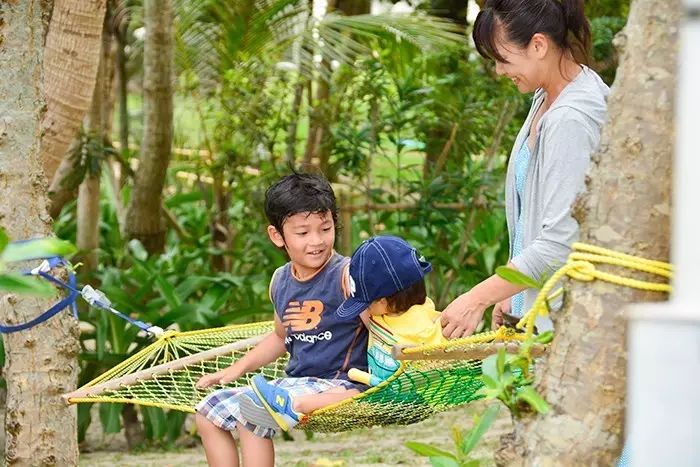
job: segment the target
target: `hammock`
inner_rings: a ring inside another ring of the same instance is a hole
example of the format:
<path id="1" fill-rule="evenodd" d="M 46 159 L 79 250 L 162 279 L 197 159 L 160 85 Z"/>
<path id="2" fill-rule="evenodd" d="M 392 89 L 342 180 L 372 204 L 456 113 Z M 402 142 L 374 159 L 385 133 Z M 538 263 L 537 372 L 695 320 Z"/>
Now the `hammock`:
<path id="1" fill-rule="evenodd" d="M 496 352 L 504 346 L 509 353 L 517 352 L 524 335 L 503 328 L 496 332 L 488 332 L 431 347 L 394 348 L 395 355 L 400 361 L 399 369 L 387 380 L 352 398 L 314 412 L 303 419 L 297 428 L 319 432 L 334 432 L 371 426 L 396 424 L 403 425 L 419 422 L 436 413 L 466 404 L 481 397 L 477 392 L 481 387 L 481 359 Z M 194 385 L 201 376 L 225 368 L 252 348 L 273 329 L 272 321 L 187 332 L 168 331 L 152 344 L 81 388 L 63 396 L 70 403 L 97 402 L 128 403 L 172 409 L 193 413 L 195 405 L 212 391 L 224 387 L 220 385 L 198 390 Z M 254 374 L 260 373 L 271 379 L 283 377 L 287 358 L 283 357 L 226 387 L 246 386 Z M 532 354 L 541 353 L 542 349 L 538 347 Z"/>
<path id="2" fill-rule="evenodd" d="M 389 379 L 359 395 L 309 414 L 299 423 L 298 428 L 320 432 L 334 432 L 378 425 L 409 424 L 423 420 L 435 413 L 466 404 L 480 397 L 481 379 L 481 360 L 504 347 L 509 354 L 518 352 L 520 343 L 533 335 L 536 316 L 548 314 L 548 300 L 560 293 L 549 294 L 563 276 L 583 281 L 601 280 L 624 286 L 659 292 L 671 292 L 670 284 L 634 279 L 599 270 L 594 264 L 617 266 L 660 276 L 667 279 L 672 276 L 672 267 L 667 263 L 645 259 L 577 242 L 567 263 L 550 277 L 540 291 L 532 307 L 516 326 L 526 330 L 521 334 L 505 328 L 431 346 L 403 348 L 395 346 L 394 355 L 400 362 L 399 368 Z M 63 396 L 69 403 L 92 402 L 130 403 L 179 410 L 193 413 L 195 405 L 210 392 L 223 386 L 199 390 L 194 383 L 203 375 L 223 369 L 242 356 L 273 329 L 272 321 L 189 332 L 168 331 L 160 335 L 157 341 L 76 391 Z M 257 371 L 270 379 L 283 377 L 287 358 L 281 358 Z M 544 346 L 533 345 L 530 356 L 536 357 L 544 352 Z M 226 386 L 244 386 L 255 373 Z"/>

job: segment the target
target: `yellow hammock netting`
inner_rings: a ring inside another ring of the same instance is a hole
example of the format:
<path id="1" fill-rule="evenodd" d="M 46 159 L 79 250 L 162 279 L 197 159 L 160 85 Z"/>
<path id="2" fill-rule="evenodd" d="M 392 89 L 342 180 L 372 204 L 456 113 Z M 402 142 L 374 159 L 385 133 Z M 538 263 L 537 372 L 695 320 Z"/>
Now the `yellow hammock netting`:
<path id="1" fill-rule="evenodd" d="M 497 332 L 488 332 L 429 348 L 406 348 L 400 351 L 401 366 L 391 378 L 355 397 L 312 413 L 303 419 L 298 428 L 319 432 L 334 432 L 378 425 L 409 424 L 423 420 L 432 414 L 465 404 L 479 397 L 476 393 L 481 386 L 481 359 L 503 347 L 510 352 L 517 352 L 518 343 L 525 335 L 502 329 Z M 196 404 L 210 392 L 224 386 L 216 386 L 202 390 L 195 388 L 195 382 L 203 375 L 212 373 L 228 366 L 247 352 L 272 330 L 272 321 L 187 332 L 168 331 L 152 344 L 76 391 L 63 396 L 70 403 L 94 402 L 131 403 L 193 412 Z M 287 359 L 284 357 L 227 386 L 245 386 L 254 374 L 261 373 L 270 379 L 283 377 Z"/>
<path id="2" fill-rule="evenodd" d="M 416 423 L 435 413 L 465 404 L 480 397 L 477 392 L 481 387 L 481 360 L 502 348 L 511 353 L 519 351 L 519 343 L 533 335 L 536 316 L 548 314 L 548 300 L 557 294 L 549 295 L 561 278 L 567 276 L 584 281 L 602 280 L 624 286 L 669 293 L 671 285 L 629 278 L 598 270 L 594 264 L 603 264 L 641 271 L 668 279 L 673 274 L 670 264 L 627 255 L 586 244 L 576 243 L 567 263 L 551 276 L 540 292 L 533 306 L 517 325 L 526 331 L 521 334 L 505 328 L 431 346 L 394 349 L 394 355 L 401 363 L 395 374 L 384 382 L 355 397 L 317 411 L 304 418 L 298 427 L 316 432 L 333 432 L 378 425 Z M 152 344 L 78 390 L 63 396 L 69 403 L 94 402 L 132 403 L 193 412 L 195 405 L 210 392 L 222 386 L 199 390 L 195 388 L 195 383 L 201 376 L 223 369 L 242 356 L 272 330 L 272 321 L 187 332 L 168 331 Z M 270 379 L 283 377 L 287 358 L 282 358 L 257 371 Z M 256 373 L 252 373 L 228 386 L 243 386 Z M 542 346 L 532 346 L 531 356 L 535 357 L 545 351 Z"/>

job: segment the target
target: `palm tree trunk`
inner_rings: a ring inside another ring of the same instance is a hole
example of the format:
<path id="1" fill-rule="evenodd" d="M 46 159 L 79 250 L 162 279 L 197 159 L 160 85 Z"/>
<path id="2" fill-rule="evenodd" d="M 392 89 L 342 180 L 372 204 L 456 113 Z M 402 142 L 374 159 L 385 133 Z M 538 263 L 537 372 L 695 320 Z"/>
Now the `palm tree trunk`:
<path id="1" fill-rule="evenodd" d="M 69 202 L 74 199 L 77 194 L 78 188 L 81 182 L 81 178 L 74 174 L 79 163 L 79 153 L 75 153 L 75 147 L 81 143 L 80 139 L 76 138 L 71 144 L 59 165 L 49 186 L 47 194 L 49 199 L 48 211 L 50 216 L 55 219 L 59 216 L 64 206 Z"/>
<path id="2" fill-rule="evenodd" d="M 46 211 L 46 200 L 40 151 L 43 109 L 42 66 L 46 15 L 50 14 L 50 3 L 39 0 L 28 0 L 20 2 L 3 2 L 0 6 L 3 40 L 0 44 L 0 112 L 2 116 L 0 148 L 0 172 L 3 181 L 0 185 L 0 219 L 11 238 L 18 239 L 51 235 L 51 219 Z M 5 462 L 9 466 L 62 465 L 77 465 L 78 449 L 76 412 L 62 401 L 61 394 L 75 387 L 77 381 L 78 325 L 69 313 L 60 313 L 49 320 L 30 329 L 3 336 L 6 360 L 3 375 L 7 383 L 7 398 L 5 422 L 6 440 Z M 50 306 L 53 300 L 7 294 L 0 298 L 0 322 L 14 324 L 28 321 Z"/>
<path id="3" fill-rule="evenodd" d="M 139 166 L 126 216 L 125 232 L 128 237 L 140 240 L 149 253 L 155 253 L 164 250 L 166 227 L 161 210 L 162 195 L 167 167 L 170 159 L 173 130 L 173 110 L 172 87 L 173 49 L 172 9 L 171 0 L 145 0 L 144 5 L 144 22 L 146 29 L 144 48 L 144 132 Z"/>
<path id="4" fill-rule="evenodd" d="M 46 113 L 44 119 L 40 153 L 44 166 L 44 171 L 48 180 L 52 181 L 58 167 L 65 155 L 71 142 L 76 138 L 81 122 L 90 106 L 100 55 L 100 49 L 106 4 L 106 0 L 55 0 L 48 33 L 46 39 L 44 67 L 44 87 L 46 99 Z"/>
<path id="5" fill-rule="evenodd" d="M 674 104 L 678 34 L 681 8 L 679 0 L 639 0 L 633 3 L 629 21 L 621 39 L 626 42 L 619 71 L 609 99 L 609 123 L 604 130 L 600 150 L 593 156 L 587 194 L 574 207 L 580 222 L 582 241 L 647 257 L 666 261 L 669 255 Z M 517 449 L 509 451 L 519 456 L 525 465 L 611 465 L 622 450 L 626 375 L 625 320 L 622 314 L 626 303 L 665 300 L 665 295 L 601 283 L 572 282 L 567 298 L 567 307 L 555 317 L 557 333 L 539 379 L 538 388 L 553 408 L 546 416 L 528 418 L 516 427 Z"/>
<path id="6" fill-rule="evenodd" d="M 116 87 L 117 99 L 119 106 L 119 139 L 121 151 L 123 155 L 128 154 L 129 136 L 128 91 L 128 76 L 126 68 L 127 60 L 126 52 L 127 40 L 126 34 L 128 29 L 129 19 L 128 13 L 119 11 L 116 15 L 115 37 L 116 41 Z"/>
<path id="7" fill-rule="evenodd" d="M 94 170 L 93 164 L 89 164 L 85 177 L 79 187 L 77 213 L 77 246 L 81 252 L 85 274 L 97 269 L 97 250 L 99 246 L 100 190 L 100 179 L 101 169 Z M 111 34 L 107 25 L 110 15 L 106 14 L 104 20 L 105 26 L 102 33 L 102 44 L 99 64 L 90 112 L 86 117 L 86 125 L 88 137 L 97 138 L 102 143 L 108 140 L 109 134 L 111 111 L 110 101 L 112 86 L 112 72 L 113 67 L 110 53 L 111 45 Z"/>

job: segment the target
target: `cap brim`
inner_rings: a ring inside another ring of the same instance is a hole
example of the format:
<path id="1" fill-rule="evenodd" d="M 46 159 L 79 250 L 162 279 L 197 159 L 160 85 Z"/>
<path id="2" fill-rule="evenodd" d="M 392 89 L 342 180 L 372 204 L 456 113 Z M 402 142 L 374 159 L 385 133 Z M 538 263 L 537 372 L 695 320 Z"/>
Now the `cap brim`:
<path id="1" fill-rule="evenodd" d="M 370 304 L 351 297 L 342 302 L 341 305 L 337 308 L 336 313 L 337 317 L 342 320 L 349 320 L 359 316 L 362 312 L 368 308 Z"/>

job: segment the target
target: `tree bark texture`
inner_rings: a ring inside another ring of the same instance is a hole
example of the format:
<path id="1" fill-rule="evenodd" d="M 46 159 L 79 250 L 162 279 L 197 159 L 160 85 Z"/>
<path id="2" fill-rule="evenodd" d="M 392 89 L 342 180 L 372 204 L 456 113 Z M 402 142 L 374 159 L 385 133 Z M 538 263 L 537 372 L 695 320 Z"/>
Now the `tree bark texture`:
<path id="1" fill-rule="evenodd" d="M 144 48 L 144 79 L 143 83 L 144 97 L 144 127 L 140 161 L 127 211 L 125 228 L 127 236 L 141 241 L 149 253 L 161 252 L 164 247 L 166 228 L 161 211 L 162 193 L 171 152 L 173 129 L 172 71 L 173 67 L 173 49 L 172 4 L 170 0 L 145 0 L 144 5 L 144 22 L 146 29 Z"/>
<path id="2" fill-rule="evenodd" d="M 51 181 L 70 144 L 76 137 L 82 120 L 89 108 L 95 83 L 101 48 L 103 23 L 107 0 L 55 0 L 53 12 L 46 40 L 44 67 L 44 86 L 46 98 L 46 113 L 44 117 L 41 145 L 41 157 L 47 179 Z"/>
<path id="3" fill-rule="evenodd" d="M 90 165 L 79 188 L 77 211 L 77 246 L 81 252 L 81 259 L 84 263 L 84 272 L 88 273 L 97 269 L 97 250 L 99 246 L 100 192 L 100 177 L 101 169 L 99 164 L 88 164 Z M 110 134 L 112 79 L 113 61 L 110 53 L 111 47 L 111 35 L 107 27 L 108 15 L 103 18 L 105 25 L 102 31 L 102 37 L 100 58 L 90 110 L 85 120 L 85 126 L 90 137 L 98 138 L 106 143 Z M 109 162 L 102 160 L 102 155 L 92 155 L 99 158 L 100 164 Z"/>
<path id="4" fill-rule="evenodd" d="M 28 0 L 20 2 L 3 2 L 0 6 L 0 143 L 0 200 L 0 222 L 13 240 L 50 236 L 51 220 L 46 210 L 45 181 L 40 153 L 41 122 L 43 110 L 42 77 L 43 46 L 46 26 L 42 17 L 51 3 L 39 0 Z M 74 388 L 77 382 L 78 324 L 67 311 L 31 329 L 3 336 L 6 359 L 3 375 L 7 383 L 7 397 L 5 422 L 6 440 L 6 464 L 12 466 L 76 465 L 78 453 L 76 430 L 76 409 L 65 405 L 60 395 Z M 0 297 L 0 320 L 4 323 L 15 324 L 28 321 L 49 307 L 54 300 L 6 294 Z"/>
<path id="5" fill-rule="evenodd" d="M 674 99 L 680 6 L 680 0 L 639 0 L 633 4 L 627 27 L 615 41 L 623 48 L 621 64 L 609 98 L 609 121 L 603 132 L 601 146 L 593 156 L 585 194 L 575 203 L 574 210 L 581 226 L 581 241 L 640 256 L 667 261 L 669 256 L 674 108 Z M 571 281 L 565 307 L 562 312 L 554 314 L 556 332 L 554 342 L 538 376 L 538 389 L 553 408 L 546 416 L 529 418 L 516 425 L 516 450 L 509 450 L 516 455 L 506 463 L 540 466 L 559 465 L 612 465 L 620 453 L 624 441 L 623 428 L 626 377 L 625 322 L 623 313 L 625 305 L 635 302 L 666 300 L 666 294 L 646 292 L 602 282 L 586 283 Z M 651 279 L 628 271 L 612 270 L 628 276 Z"/>

